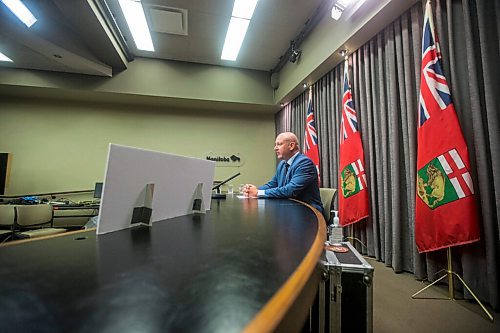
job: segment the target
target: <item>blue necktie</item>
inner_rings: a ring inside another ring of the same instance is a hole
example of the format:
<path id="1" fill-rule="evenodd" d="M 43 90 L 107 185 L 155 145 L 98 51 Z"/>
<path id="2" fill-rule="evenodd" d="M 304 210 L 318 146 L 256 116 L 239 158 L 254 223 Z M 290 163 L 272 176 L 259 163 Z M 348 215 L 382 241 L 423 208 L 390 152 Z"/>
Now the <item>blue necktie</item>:
<path id="1" fill-rule="evenodd" d="M 290 166 L 286 161 L 285 163 L 284 173 L 283 180 L 283 184 L 284 186 L 287 182 L 286 181 L 288 170 Z"/>

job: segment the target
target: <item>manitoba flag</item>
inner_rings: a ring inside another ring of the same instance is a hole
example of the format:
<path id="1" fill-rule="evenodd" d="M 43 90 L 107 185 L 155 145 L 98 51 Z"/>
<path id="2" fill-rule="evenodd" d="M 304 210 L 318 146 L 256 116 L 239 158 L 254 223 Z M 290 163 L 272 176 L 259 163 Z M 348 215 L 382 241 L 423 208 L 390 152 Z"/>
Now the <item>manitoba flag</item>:
<path id="1" fill-rule="evenodd" d="M 415 236 L 418 252 L 424 252 L 437 250 L 442 248 L 474 242 L 479 240 L 479 225 L 473 185 L 470 173 L 470 165 L 467 146 L 461 130 L 441 63 L 441 56 L 438 40 L 434 29 L 431 6 L 427 1 L 424 21 L 420 91 L 418 120 L 417 183 Z"/>
<path id="2" fill-rule="evenodd" d="M 354 223 L 368 216 L 369 214 L 369 201 L 364 163 L 364 155 L 356 112 L 353 107 L 352 97 L 348 77 L 348 63 L 346 60 L 344 74 L 344 91 L 342 105 L 342 114 L 340 134 L 339 161 L 339 185 L 340 189 L 339 194 L 339 215 L 340 225 L 345 226 Z"/>
<path id="3" fill-rule="evenodd" d="M 309 97 L 307 109 L 305 131 L 304 142 L 304 146 L 303 150 L 305 155 L 311 159 L 315 165 L 318 175 L 318 182 L 320 182 L 320 165 L 318 143 L 318 138 L 315 123 L 313 110 L 312 99 L 312 91 L 310 88 L 309 93 Z"/>

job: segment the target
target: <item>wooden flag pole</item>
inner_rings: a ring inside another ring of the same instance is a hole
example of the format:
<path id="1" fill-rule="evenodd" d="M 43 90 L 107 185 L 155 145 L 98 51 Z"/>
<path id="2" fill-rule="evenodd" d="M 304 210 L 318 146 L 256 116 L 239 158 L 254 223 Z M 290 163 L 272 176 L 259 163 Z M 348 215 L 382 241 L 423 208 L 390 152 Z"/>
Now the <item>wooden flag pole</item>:
<path id="1" fill-rule="evenodd" d="M 452 270 L 451 247 L 447 247 L 447 267 L 446 274 L 441 277 L 425 287 L 421 289 L 412 295 L 412 298 L 416 299 L 418 295 L 429 288 L 445 278 L 448 277 L 448 300 L 455 300 L 454 293 L 454 289 L 453 276 L 455 276 L 460 280 L 463 285 L 469 292 L 480 306 L 492 322 L 494 318 L 491 314 L 485 307 L 482 303 L 469 287 L 463 279 L 457 273 Z"/>

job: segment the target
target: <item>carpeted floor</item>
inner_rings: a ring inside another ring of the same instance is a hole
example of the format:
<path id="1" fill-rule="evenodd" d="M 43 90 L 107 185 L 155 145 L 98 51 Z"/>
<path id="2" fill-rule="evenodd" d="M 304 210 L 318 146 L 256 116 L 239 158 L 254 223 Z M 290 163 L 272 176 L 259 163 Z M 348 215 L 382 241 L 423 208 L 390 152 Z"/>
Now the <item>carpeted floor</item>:
<path id="1" fill-rule="evenodd" d="M 382 263 L 369 258 L 365 258 L 375 269 L 374 275 L 373 304 L 373 333 L 397 332 L 412 333 L 450 332 L 455 333 L 467 332 L 478 333 L 500 332 L 500 313 L 494 311 L 487 307 L 495 319 L 492 323 L 476 302 L 461 300 L 435 299 L 412 299 L 411 295 L 427 285 L 427 283 L 416 281 L 413 275 L 408 273 L 395 274 L 393 270 Z M 418 297 L 435 298 L 446 298 L 448 290 L 447 286 L 432 287 L 422 293 Z"/>

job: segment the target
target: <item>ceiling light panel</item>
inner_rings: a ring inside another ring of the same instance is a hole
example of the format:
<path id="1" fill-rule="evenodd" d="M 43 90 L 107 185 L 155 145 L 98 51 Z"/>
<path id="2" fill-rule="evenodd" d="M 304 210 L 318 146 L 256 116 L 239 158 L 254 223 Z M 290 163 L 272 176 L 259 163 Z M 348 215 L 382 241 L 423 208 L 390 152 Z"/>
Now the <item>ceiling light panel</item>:
<path id="1" fill-rule="evenodd" d="M 221 57 L 221 59 L 235 61 L 237 57 L 246 33 L 250 20 L 232 17 L 229 25 Z"/>
<path id="2" fill-rule="evenodd" d="M 119 3 L 128 25 L 137 48 L 140 50 L 153 52 L 154 48 L 141 1 L 139 0 L 119 0 Z"/>
<path id="3" fill-rule="evenodd" d="M 7 62 L 13 62 L 12 60 L 1 52 L 0 53 L 0 61 Z"/>
<path id="4" fill-rule="evenodd" d="M 232 15 L 234 17 L 242 18 L 250 20 L 252 17 L 258 0 L 235 0 Z"/>
<path id="5" fill-rule="evenodd" d="M 347 7 L 352 3 L 357 1 L 349 0 L 338 0 L 337 3 L 339 5 L 343 6 L 345 8 Z"/>
<path id="6" fill-rule="evenodd" d="M 245 37 L 247 29 L 254 12 L 258 0 L 235 0 L 231 19 L 229 25 L 221 57 L 222 60 L 227 60 L 234 61 L 236 60 L 243 41 Z"/>
<path id="7" fill-rule="evenodd" d="M 35 17 L 28 8 L 24 5 L 22 1 L 18 0 L 0 0 L 3 3 L 8 7 L 10 11 L 16 15 L 28 28 L 32 26 L 37 20 Z"/>

